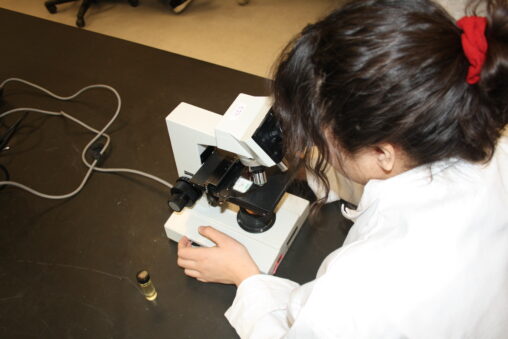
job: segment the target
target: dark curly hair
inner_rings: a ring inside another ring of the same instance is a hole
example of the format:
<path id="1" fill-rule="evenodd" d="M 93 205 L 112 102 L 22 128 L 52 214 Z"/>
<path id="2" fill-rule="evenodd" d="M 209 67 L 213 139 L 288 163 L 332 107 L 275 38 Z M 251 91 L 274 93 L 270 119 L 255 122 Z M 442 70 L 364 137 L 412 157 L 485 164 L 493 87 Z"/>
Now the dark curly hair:
<path id="1" fill-rule="evenodd" d="M 287 156 L 295 165 L 304 163 L 323 183 L 328 193 L 330 187 L 323 172 L 330 158 L 324 131 L 329 129 L 341 151 L 353 156 L 359 151 L 386 142 L 396 145 L 408 156 L 412 167 L 431 163 L 448 158 L 459 158 L 472 162 L 486 162 L 491 158 L 503 129 L 508 122 L 508 7 L 506 1 L 476 1 L 468 6 L 469 12 L 475 12 L 479 7 L 486 8 L 488 23 L 486 34 L 489 46 L 479 84 L 471 85 L 465 81 L 469 64 L 462 49 L 461 32 L 454 20 L 441 6 L 429 0 L 362 0 L 348 2 L 317 23 L 308 26 L 286 47 L 275 70 L 273 85 L 274 105 L 286 137 L 285 147 Z M 314 145 L 319 151 L 318 163 L 311 163 L 309 153 Z"/>

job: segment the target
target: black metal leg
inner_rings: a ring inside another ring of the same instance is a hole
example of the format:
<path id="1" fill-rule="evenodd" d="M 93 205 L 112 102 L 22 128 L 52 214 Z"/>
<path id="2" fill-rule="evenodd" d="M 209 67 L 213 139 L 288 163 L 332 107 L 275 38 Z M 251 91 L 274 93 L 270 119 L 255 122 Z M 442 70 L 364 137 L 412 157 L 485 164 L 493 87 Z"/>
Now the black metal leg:
<path id="1" fill-rule="evenodd" d="M 85 25 L 84 16 L 86 13 L 91 4 L 92 4 L 93 0 L 83 0 L 77 15 L 77 19 L 76 24 L 78 27 L 84 27 Z"/>
<path id="2" fill-rule="evenodd" d="M 57 12 L 57 8 L 56 5 L 59 4 L 70 2 L 79 1 L 77 0 L 54 0 L 52 1 L 47 1 L 45 2 L 45 6 L 49 12 L 53 14 Z"/>
<path id="3" fill-rule="evenodd" d="M 97 0 L 82 0 L 77 16 L 76 25 L 79 27 L 84 27 L 85 25 L 84 17 L 91 4 Z M 46 7 L 50 13 L 56 13 L 57 9 L 56 5 L 62 3 L 78 1 L 79 0 L 53 0 L 51 1 L 46 1 L 45 4 Z M 135 7 L 139 4 L 139 0 L 128 0 L 131 5 Z"/>
<path id="4" fill-rule="evenodd" d="M 46 1 L 45 4 L 54 4 L 54 5 L 70 2 L 74 2 L 79 0 L 54 0 L 52 1 Z"/>

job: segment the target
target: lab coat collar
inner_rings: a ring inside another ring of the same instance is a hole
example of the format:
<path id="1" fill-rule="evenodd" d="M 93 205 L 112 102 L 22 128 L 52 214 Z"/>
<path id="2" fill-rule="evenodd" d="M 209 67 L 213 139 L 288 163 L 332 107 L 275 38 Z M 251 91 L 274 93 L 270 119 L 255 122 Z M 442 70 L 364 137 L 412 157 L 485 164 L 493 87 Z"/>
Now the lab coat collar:
<path id="1" fill-rule="evenodd" d="M 433 177 L 446 170 L 457 165 L 461 161 L 455 158 L 452 158 L 431 164 L 427 164 L 419 166 L 387 179 L 370 179 L 365 186 L 363 194 L 356 210 L 347 207 L 343 205 L 341 211 L 344 217 L 354 222 L 363 214 L 365 213 L 381 199 L 398 194 L 401 189 L 418 184 L 430 183 Z"/>

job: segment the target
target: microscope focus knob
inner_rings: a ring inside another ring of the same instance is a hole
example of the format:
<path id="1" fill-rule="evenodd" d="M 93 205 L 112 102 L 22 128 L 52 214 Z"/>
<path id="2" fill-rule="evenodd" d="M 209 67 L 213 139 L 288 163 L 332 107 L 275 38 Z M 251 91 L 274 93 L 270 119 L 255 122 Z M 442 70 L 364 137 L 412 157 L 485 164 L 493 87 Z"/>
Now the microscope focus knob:
<path id="1" fill-rule="evenodd" d="M 177 212 L 179 212 L 188 204 L 189 200 L 189 199 L 186 195 L 180 194 L 172 194 L 169 199 L 168 204 L 170 208 Z"/>
<path id="2" fill-rule="evenodd" d="M 190 183 L 188 178 L 182 177 L 177 180 L 174 186 L 171 190 L 171 194 L 168 203 L 169 207 L 175 211 L 180 212 L 185 207 L 193 205 L 202 195 L 202 191 L 191 183 Z"/>

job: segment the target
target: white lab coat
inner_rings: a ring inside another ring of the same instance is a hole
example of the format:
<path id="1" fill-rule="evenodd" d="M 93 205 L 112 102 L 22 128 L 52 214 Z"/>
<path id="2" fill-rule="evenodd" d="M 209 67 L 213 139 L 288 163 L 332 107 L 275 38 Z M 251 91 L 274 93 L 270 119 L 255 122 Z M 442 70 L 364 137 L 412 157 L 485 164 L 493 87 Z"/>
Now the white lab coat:
<path id="1" fill-rule="evenodd" d="M 240 284 L 233 304 L 226 313 L 226 317 L 242 338 L 349 338 L 397 338 L 424 339 L 483 338 L 487 339 L 508 338 L 508 138 L 503 138 L 499 143 L 493 159 L 486 165 L 475 165 L 455 160 L 443 161 L 430 166 L 419 167 L 387 180 L 370 180 L 366 186 L 357 210 L 344 210 L 344 215 L 355 221 L 343 246 L 330 254 L 323 262 L 314 281 L 301 285 L 285 279 L 267 275 L 254 275 Z"/>

